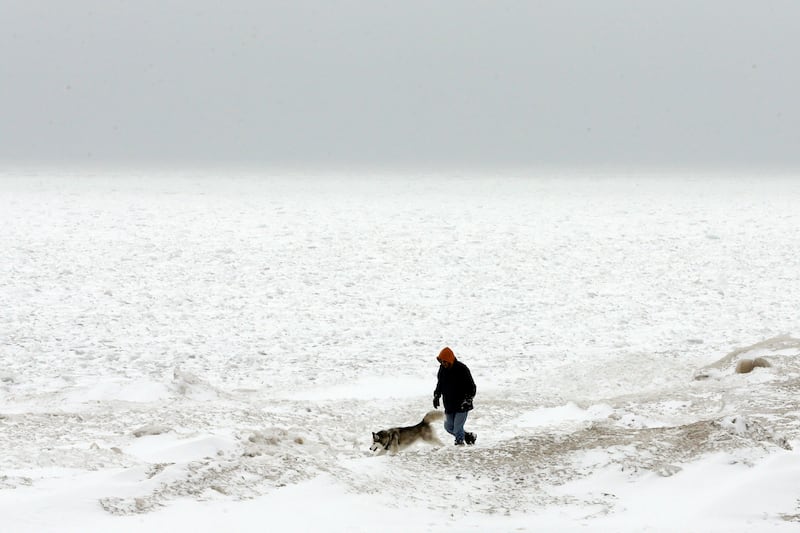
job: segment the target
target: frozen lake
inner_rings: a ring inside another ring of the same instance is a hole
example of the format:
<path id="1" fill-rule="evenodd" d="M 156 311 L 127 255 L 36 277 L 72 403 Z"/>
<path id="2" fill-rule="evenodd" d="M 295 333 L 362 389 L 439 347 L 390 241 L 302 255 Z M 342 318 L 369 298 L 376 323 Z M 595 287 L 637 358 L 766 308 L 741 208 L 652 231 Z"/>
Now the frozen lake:
<path id="1" fill-rule="evenodd" d="M 671 482 L 685 474 L 683 466 L 715 452 L 747 457 L 752 464 L 794 454 L 800 438 L 798 308 L 800 300 L 800 181 L 776 177 L 378 177 L 99 175 L 5 175 L 0 178 L 0 489 L 0 505 L 22 530 L 98 527 L 173 527 L 178 508 L 231 509 L 261 501 L 284 528 L 277 502 L 342 493 L 373 509 L 405 508 L 423 511 L 422 529 L 470 527 L 501 530 L 539 518 L 539 526 L 619 526 L 609 520 L 637 508 L 621 488 L 651 473 Z M 370 431 L 417 422 L 430 407 L 438 351 L 447 344 L 471 369 L 479 388 L 468 426 L 479 433 L 479 445 L 468 450 L 417 448 L 393 457 L 369 457 Z M 789 527 L 800 492 L 796 487 L 760 512 L 772 527 Z M 773 365 L 744 376 L 732 373 L 737 358 L 765 356 Z M 337 518 L 343 530 L 358 530 L 355 510 Z M 571 487 L 612 471 L 626 478 Z M 67 522 L 46 519 L 40 510 L 57 507 Z"/>

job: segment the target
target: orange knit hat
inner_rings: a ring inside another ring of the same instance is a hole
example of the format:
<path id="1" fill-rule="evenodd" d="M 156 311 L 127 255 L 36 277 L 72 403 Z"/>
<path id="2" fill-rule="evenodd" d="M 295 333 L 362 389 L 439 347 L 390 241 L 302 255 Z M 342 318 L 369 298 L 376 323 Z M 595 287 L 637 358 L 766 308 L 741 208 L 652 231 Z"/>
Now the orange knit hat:
<path id="1" fill-rule="evenodd" d="M 455 363 L 455 357 L 453 351 L 448 347 L 444 347 L 440 352 L 437 358 L 438 362 L 447 362 L 451 364 Z"/>

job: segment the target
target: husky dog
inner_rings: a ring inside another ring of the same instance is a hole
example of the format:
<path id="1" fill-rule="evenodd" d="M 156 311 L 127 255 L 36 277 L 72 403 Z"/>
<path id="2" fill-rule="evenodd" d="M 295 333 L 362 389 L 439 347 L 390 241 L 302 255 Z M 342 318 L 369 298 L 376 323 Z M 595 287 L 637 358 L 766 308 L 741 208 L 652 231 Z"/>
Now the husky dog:
<path id="1" fill-rule="evenodd" d="M 436 420 L 442 419 L 443 415 L 441 411 L 431 411 L 426 414 L 421 422 L 413 426 L 391 428 L 372 433 L 373 441 L 370 451 L 379 451 L 381 455 L 388 451 L 392 454 L 396 454 L 400 450 L 404 449 L 421 439 L 428 443 L 442 446 L 443 444 L 436 435 L 431 426 L 430 423 Z"/>

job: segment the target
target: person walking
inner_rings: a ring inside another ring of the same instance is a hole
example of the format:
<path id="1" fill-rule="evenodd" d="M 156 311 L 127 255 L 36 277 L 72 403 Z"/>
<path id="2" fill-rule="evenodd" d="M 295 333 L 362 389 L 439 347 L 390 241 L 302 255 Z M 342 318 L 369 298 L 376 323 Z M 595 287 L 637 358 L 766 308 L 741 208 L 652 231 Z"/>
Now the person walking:
<path id="1" fill-rule="evenodd" d="M 444 429 L 455 438 L 455 445 L 474 444 L 477 437 L 475 433 L 465 432 L 464 427 L 468 414 L 473 408 L 473 399 L 476 393 L 476 386 L 469 369 L 465 364 L 457 360 L 453 351 L 448 347 L 444 347 L 436 358 L 440 365 L 437 376 L 437 384 L 434 391 L 433 402 L 434 409 L 438 409 L 440 405 L 440 398 L 443 396 L 445 416 Z"/>

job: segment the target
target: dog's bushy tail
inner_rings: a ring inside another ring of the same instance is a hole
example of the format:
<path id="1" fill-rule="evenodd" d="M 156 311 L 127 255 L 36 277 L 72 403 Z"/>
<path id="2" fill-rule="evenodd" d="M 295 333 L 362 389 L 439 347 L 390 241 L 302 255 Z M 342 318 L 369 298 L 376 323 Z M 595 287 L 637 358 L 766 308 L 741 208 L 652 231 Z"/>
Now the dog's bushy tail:
<path id="1" fill-rule="evenodd" d="M 428 424 L 432 422 L 444 418 L 443 412 L 435 410 L 431 410 L 425 415 L 422 422 Z"/>

